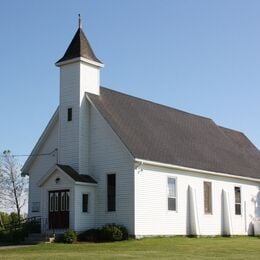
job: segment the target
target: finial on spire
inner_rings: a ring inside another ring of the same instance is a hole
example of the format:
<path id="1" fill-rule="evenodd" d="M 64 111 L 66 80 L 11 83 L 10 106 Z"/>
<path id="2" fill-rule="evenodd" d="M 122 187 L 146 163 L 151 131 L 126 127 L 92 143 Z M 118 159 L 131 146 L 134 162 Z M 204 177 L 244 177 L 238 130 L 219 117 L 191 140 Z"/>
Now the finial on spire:
<path id="1" fill-rule="evenodd" d="M 78 14 L 78 22 L 79 28 L 82 28 L 82 23 L 81 16 L 82 15 Z"/>

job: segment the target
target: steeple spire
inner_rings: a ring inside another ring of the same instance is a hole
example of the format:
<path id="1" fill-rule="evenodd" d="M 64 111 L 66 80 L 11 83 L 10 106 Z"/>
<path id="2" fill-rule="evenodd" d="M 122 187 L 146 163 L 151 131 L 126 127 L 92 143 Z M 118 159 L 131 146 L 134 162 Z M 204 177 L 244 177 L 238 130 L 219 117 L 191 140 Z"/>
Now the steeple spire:
<path id="1" fill-rule="evenodd" d="M 78 16 L 78 29 L 72 40 L 63 57 L 57 61 L 56 65 L 59 65 L 59 63 L 71 60 L 77 58 L 84 58 L 90 61 L 95 62 L 103 66 L 102 62 L 98 59 L 93 51 L 89 42 L 82 29 L 82 22 L 80 14 Z"/>
<path id="2" fill-rule="evenodd" d="M 79 29 L 82 29 L 82 21 L 81 16 L 82 15 L 78 14 L 78 25 Z"/>

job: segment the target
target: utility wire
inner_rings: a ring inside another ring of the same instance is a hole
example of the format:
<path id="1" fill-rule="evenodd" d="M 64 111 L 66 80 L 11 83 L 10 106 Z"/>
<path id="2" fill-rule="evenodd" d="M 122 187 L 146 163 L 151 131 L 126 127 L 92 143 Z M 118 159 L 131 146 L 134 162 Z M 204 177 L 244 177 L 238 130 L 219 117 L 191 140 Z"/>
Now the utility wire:
<path id="1" fill-rule="evenodd" d="M 54 154 L 55 151 L 56 153 L 58 149 L 56 147 L 54 150 L 48 153 L 34 154 L 19 154 L 13 155 L 11 154 L 12 157 L 35 157 L 42 156 L 46 156 Z M 0 155 L 0 157 L 4 157 L 7 155 Z"/>

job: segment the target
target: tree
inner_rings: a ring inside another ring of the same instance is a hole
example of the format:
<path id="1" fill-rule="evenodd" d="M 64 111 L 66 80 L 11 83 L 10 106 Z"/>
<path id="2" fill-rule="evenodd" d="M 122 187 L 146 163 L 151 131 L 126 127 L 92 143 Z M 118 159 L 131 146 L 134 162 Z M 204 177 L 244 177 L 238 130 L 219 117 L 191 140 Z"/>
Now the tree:
<path id="1" fill-rule="evenodd" d="M 9 214 L 5 212 L 1 212 L 0 210 L 0 231 L 2 227 L 2 229 L 4 229 L 6 225 L 13 224 L 18 224 L 16 223 L 20 220 L 18 220 L 18 216 L 16 212 L 12 212 Z"/>
<path id="2" fill-rule="evenodd" d="M 26 180 L 25 178 L 21 176 L 21 169 L 20 165 L 14 156 L 12 156 L 11 152 L 8 150 L 3 152 L 3 156 L 1 157 L 0 168 L 0 202 L 8 208 L 15 210 L 18 216 L 19 221 L 21 217 L 21 209 L 25 203 L 25 197 L 27 189 Z"/>
<path id="3" fill-rule="evenodd" d="M 3 218 L 1 212 L 0 213 L 0 229 L 3 228 L 4 228 Z M 0 190 L 0 206 L 3 205 L 3 200 L 2 195 Z M 2 172 L 0 167 L 0 184 L 2 181 Z"/>

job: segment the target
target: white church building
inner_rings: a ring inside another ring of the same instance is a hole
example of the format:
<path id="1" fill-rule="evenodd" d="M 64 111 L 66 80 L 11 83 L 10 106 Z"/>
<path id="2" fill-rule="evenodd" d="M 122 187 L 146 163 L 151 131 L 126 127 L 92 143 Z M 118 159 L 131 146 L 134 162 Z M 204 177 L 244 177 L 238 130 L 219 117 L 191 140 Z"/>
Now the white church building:
<path id="1" fill-rule="evenodd" d="M 92 228 L 99 227 L 107 223 L 123 224 L 134 237 L 157 235 L 247 235 L 253 232 L 252 224 L 259 213 L 260 161 L 260 152 L 243 133 L 217 125 L 213 120 L 125 94 L 100 86 L 100 70 L 105 66 L 95 55 L 80 25 L 64 55 L 56 64 L 60 70 L 60 94 L 59 105 L 32 151 L 32 155 L 43 154 L 45 156 L 29 156 L 22 169 L 23 174 L 29 176 L 29 200 L 28 211 L 29 217 L 41 216 L 43 228 L 61 232 L 69 228 L 79 232 Z"/>

